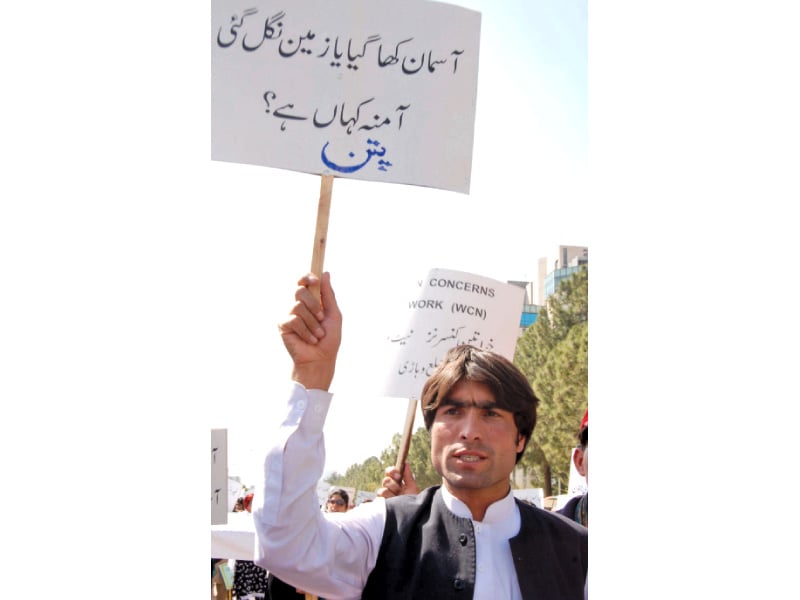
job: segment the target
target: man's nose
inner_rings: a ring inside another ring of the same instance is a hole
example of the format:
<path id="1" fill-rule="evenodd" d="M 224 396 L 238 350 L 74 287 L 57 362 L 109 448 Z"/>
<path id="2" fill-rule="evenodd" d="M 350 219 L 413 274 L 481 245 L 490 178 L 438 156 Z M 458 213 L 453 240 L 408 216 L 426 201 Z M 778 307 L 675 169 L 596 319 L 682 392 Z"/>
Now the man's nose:
<path id="1" fill-rule="evenodd" d="M 479 412 L 473 408 L 465 410 L 461 425 L 461 438 L 466 440 L 481 439 L 482 435 L 482 426 Z"/>

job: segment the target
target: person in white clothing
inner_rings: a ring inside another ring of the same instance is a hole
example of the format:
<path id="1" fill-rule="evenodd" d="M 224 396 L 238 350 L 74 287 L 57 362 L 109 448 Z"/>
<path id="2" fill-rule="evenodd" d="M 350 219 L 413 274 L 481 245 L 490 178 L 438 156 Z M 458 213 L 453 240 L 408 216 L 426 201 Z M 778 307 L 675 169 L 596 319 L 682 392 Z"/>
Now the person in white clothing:
<path id="1" fill-rule="evenodd" d="M 300 278 L 289 317 L 278 327 L 293 364 L 287 411 L 264 462 L 262 493 L 256 494 L 253 513 L 257 535 L 256 563 L 288 583 L 329 600 L 371 598 L 389 599 L 435 597 L 441 599 L 577 600 L 584 597 L 587 567 L 587 529 L 563 517 L 514 500 L 509 477 L 530 439 L 536 420 L 537 400 L 525 376 L 503 356 L 467 345 L 452 348 L 422 389 L 421 401 L 424 419 L 431 436 L 431 460 L 443 483 L 416 494 L 377 499 L 345 513 L 320 512 L 315 490 L 324 464 L 323 424 L 333 395 L 329 392 L 342 335 L 342 317 L 327 272 L 319 278 L 311 273 Z"/>

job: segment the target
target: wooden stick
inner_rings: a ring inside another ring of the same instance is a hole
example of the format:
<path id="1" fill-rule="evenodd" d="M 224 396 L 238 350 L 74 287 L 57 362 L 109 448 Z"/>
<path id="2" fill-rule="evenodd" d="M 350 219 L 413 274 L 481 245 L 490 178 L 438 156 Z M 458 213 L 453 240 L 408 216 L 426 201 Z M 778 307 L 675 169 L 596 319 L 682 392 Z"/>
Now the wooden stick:
<path id="1" fill-rule="evenodd" d="M 311 266 L 311 272 L 320 277 L 322 276 L 325 251 L 327 240 L 327 233 L 330 209 L 333 180 L 333 175 L 321 175 L 321 182 L 314 245 Z M 319 300 L 319 289 L 314 289 L 313 291 Z"/>
<path id="2" fill-rule="evenodd" d="M 396 463 L 396 469 L 402 473 L 404 464 L 406 460 L 410 446 L 412 434 L 413 425 L 416 413 L 417 401 L 415 398 L 409 398 L 408 407 L 405 425 Z"/>
<path id="3" fill-rule="evenodd" d="M 311 266 L 311 272 L 320 277 L 322 276 L 327 235 L 333 180 L 333 176 L 329 175 L 321 175 L 321 182 L 314 245 Z M 304 593 L 305 600 L 318 600 L 318 596 L 308 593 Z M 318 287 L 311 290 L 319 301 L 320 297 L 320 293 Z"/>

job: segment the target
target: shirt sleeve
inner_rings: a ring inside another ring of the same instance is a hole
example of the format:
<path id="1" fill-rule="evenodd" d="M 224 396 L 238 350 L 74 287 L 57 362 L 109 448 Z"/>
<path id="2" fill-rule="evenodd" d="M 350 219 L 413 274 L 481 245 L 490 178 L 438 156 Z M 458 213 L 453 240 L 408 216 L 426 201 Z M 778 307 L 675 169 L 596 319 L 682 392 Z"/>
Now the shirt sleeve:
<path id="1" fill-rule="evenodd" d="M 322 474 L 325 457 L 323 427 L 333 394 L 319 390 L 308 390 L 294 381 L 290 391 L 286 416 L 273 437 L 274 443 L 266 454 L 260 493 L 254 494 L 253 515 L 256 533 L 256 564 L 274 573 L 278 578 L 307 592 L 332 600 L 360 597 L 368 576 L 376 563 L 386 517 L 385 501 L 380 498 L 344 513 L 325 513 L 320 510 L 316 489 Z"/>

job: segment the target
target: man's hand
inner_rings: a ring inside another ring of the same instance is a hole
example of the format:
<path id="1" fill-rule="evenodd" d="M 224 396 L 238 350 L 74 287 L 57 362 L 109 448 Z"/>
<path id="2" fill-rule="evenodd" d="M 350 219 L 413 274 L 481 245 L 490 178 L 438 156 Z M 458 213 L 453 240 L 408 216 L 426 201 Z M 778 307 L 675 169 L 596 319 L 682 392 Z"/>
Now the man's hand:
<path id="1" fill-rule="evenodd" d="M 405 462 L 402 474 L 397 468 L 393 466 L 386 468 L 385 473 L 386 475 L 382 482 L 382 487 L 375 492 L 378 497 L 388 498 L 401 495 L 410 494 L 418 494 L 420 490 L 417 483 L 412 474 L 409 464 Z"/>
<path id="2" fill-rule="evenodd" d="M 342 317 L 330 281 L 330 273 L 323 273 L 321 280 L 313 274 L 307 274 L 299 279 L 295 297 L 296 301 L 287 319 L 278 326 L 285 346 L 293 362 L 292 379 L 310 389 L 328 390 L 333 378 L 337 354 L 341 341 Z M 320 291 L 320 301 L 317 300 L 311 289 L 318 287 Z"/>

